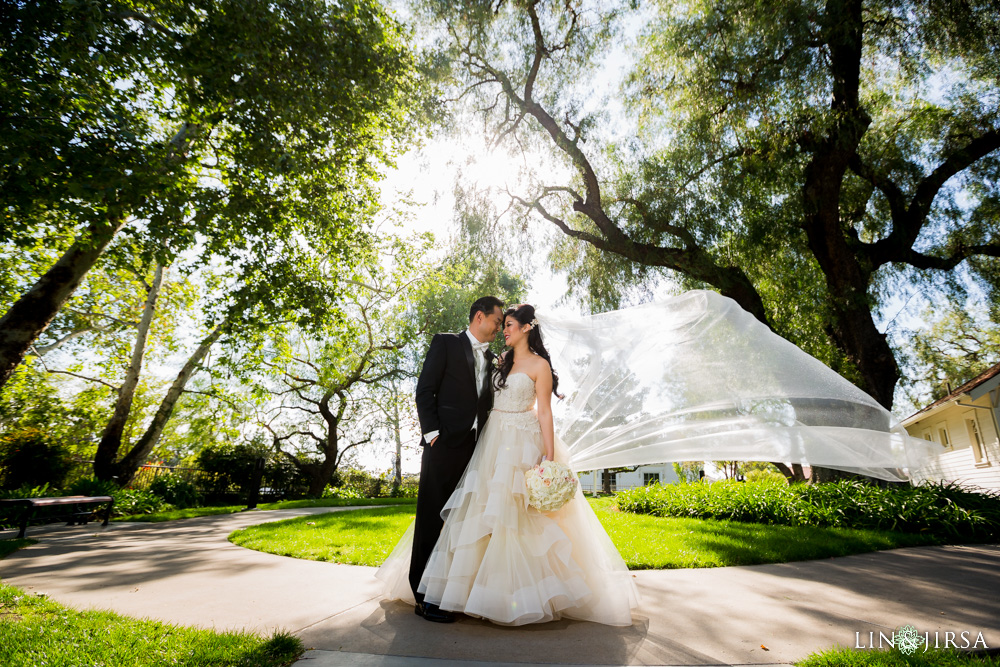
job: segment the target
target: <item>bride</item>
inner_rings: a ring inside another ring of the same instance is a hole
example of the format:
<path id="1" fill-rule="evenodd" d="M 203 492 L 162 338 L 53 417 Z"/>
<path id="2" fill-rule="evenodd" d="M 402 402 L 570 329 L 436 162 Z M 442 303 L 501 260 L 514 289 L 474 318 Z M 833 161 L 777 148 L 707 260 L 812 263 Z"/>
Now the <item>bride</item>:
<path id="1" fill-rule="evenodd" d="M 821 466 L 893 481 L 905 481 L 939 450 L 937 444 L 909 436 L 888 410 L 830 368 L 774 333 L 728 298 L 709 291 L 695 290 L 658 302 L 580 318 L 542 317 L 542 325 L 553 355 L 546 350 L 533 306 L 523 305 L 505 312 L 503 333 L 509 349 L 495 374 L 496 402 L 467 468 L 444 509 L 445 523 L 417 589 L 439 606 L 511 626 L 566 617 L 627 626 L 638 597 L 630 574 L 581 492 L 559 511 L 543 514 L 527 506 L 523 472 L 546 457 L 586 470 L 679 461 L 716 460 L 765 461 Z M 412 526 L 376 575 L 386 583 L 389 598 L 414 601 L 407 577 Z M 573 385 L 568 399 L 560 402 L 559 437 L 554 436 L 551 397 L 558 385 L 551 358 Z"/>
<path id="2" fill-rule="evenodd" d="M 631 609 L 638 605 L 637 589 L 621 557 L 578 488 L 575 497 L 557 511 L 542 514 L 529 506 L 523 472 L 547 459 L 569 464 L 569 454 L 564 444 L 555 438 L 550 396 L 557 394 L 558 376 L 552 368 L 532 305 L 519 305 L 504 313 L 503 334 L 508 349 L 494 374 L 495 404 L 468 466 L 443 511 L 444 525 L 417 588 L 426 601 L 448 611 L 460 612 L 508 626 L 570 618 L 620 626 L 631 626 Z M 412 538 L 412 525 L 375 575 L 386 584 L 386 598 L 414 601 L 407 577 Z"/>

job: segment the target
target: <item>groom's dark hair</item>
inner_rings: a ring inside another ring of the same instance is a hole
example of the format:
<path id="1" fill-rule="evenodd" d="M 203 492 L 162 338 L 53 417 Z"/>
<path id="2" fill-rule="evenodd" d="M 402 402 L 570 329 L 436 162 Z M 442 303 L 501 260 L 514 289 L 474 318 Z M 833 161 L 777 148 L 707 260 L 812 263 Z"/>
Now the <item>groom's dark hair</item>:
<path id="1" fill-rule="evenodd" d="M 486 296 L 478 299 L 473 303 L 470 309 L 469 318 L 470 325 L 474 319 L 477 312 L 482 312 L 485 316 L 490 314 L 497 308 L 503 309 L 504 304 L 501 300 L 493 296 Z"/>

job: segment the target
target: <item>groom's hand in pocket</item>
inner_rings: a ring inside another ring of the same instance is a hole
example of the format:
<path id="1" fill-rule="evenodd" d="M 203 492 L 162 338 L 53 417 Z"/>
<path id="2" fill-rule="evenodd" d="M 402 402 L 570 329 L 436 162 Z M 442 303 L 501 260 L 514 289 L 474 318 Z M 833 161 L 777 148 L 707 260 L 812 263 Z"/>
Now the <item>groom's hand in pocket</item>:
<path id="1" fill-rule="evenodd" d="M 434 447 L 432 446 L 436 443 L 440 436 L 435 436 L 429 444 L 429 446 Z"/>

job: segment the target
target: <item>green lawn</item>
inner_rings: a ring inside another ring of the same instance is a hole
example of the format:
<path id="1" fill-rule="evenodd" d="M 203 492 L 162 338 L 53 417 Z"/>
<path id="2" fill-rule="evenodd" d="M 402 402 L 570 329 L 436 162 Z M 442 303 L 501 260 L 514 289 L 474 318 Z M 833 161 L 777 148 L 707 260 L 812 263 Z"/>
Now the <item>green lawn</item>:
<path id="1" fill-rule="evenodd" d="M 29 545 L 37 543 L 37 540 L 27 539 L 6 539 L 4 540 L 0 540 L 0 559 L 4 558 L 14 552 Z"/>
<path id="2" fill-rule="evenodd" d="M 619 512 L 614 506 L 613 497 L 588 500 L 630 569 L 659 569 L 742 565 L 815 559 L 901 547 L 936 543 L 933 539 L 918 535 L 854 529 L 776 526 L 725 521 L 656 517 Z M 307 559 L 375 566 L 381 564 L 412 520 L 415 507 L 404 506 L 317 515 L 261 524 L 237 531 L 230 535 L 230 541 L 241 546 L 274 554 Z"/>
<path id="3" fill-rule="evenodd" d="M 1000 656 L 972 655 L 964 652 L 953 650 L 929 649 L 925 654 L 922 646 L 911 656 L 906 656 L 896 649 L 873 650 L 857 650 L 846 648 L 832 649 L 811 655 L 801 661 L 795 663 L 797 667 L 1000 667 Z"/>
<path id="4" fill-rule="evenodd" d="M 291 664 L 304 652 L 300 640 L 289 633 L 278 632 L 267 638 L 244 632 L 221 632 L 181 627 L 156 621 L 134 619 L 103 611 L 73 611 L 42 596 L 30 595 L 17 588 L 0 582 L 0 665 L 7 667 L 36 667 L 42 665 L 69 667 L 100 665 L 104 667 L 136 667 L 170 665 L 211 665 L 215 667 L 277 667 Z"/>
<path id="5" fill-rule="evenodd" d="M 243 547 L 274 554 L 306 559 L 363 565 L 379 565 L 385 560 L 400 537 L 412 521 L 415 513 L 414 504 L 373 509 L 367 509 L 316 515 L 260 524 L 236 531 L 229 536 L 230 541 Z"/>
<path id="6" fill-rule="evenodd" d="M 411 498 L 337 499 L 311 499 L 283 501 L 272 503 L 263 503 L 258 505 L 260 510 L 292 509 L 308 507 L 329 507 L 379 505 L 415 505 L 415 499 Z M 114 521 L 144 522 L 159 522 L 204 516 L 236 513 L 244 510 L 245 505 L 234 505 L 232 506 L 214 506 L 172 510 L 164 512 L 123 516 L 112 519 Z"/>

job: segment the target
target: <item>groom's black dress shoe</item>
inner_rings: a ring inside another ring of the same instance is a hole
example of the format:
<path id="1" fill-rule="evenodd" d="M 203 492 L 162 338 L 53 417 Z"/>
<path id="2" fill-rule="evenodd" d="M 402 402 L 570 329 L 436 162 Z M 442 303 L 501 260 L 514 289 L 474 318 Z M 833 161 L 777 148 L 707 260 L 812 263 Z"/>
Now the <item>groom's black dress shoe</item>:
<path id="1" fill-rule="evenodd" d="M 420 616 L 429 621 L 441 623 L 448 623 L 455 622 L 456 618 L 454 613 L 442 610 L 436 605 L 424 602 L 416 603 L 415 613 Z"/>

